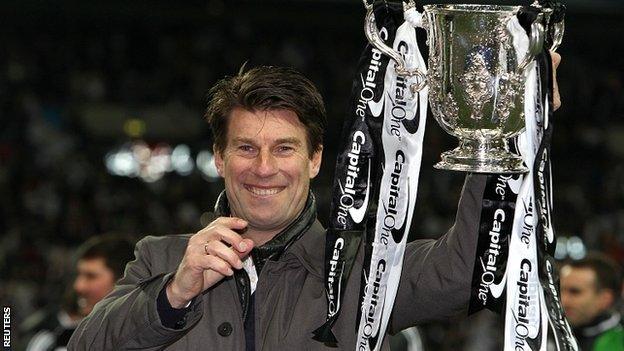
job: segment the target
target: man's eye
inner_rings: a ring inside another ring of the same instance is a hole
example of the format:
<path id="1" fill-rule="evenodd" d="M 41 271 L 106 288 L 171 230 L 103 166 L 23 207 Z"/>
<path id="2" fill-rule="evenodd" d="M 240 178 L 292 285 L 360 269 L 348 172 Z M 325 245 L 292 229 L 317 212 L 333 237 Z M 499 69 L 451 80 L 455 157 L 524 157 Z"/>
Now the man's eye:
<path id="1" fill-rule="evenodd" d="M 283 146 L 279 146 L 277 150 L 281 153 L 285 153 L 293 151 L 295 149 L 291 146 L 285 145 L 281 145 Z"/>
<path id="2" fill-rule="evenodd" d="M 568 291 L 570 294 L 575 295 L 580 295 L 581 293 L 581 289 L 575 288 L 569 288 Z"/>
<path id="3" fill-rule="evenodd" d="M 240 147 L 239 145 L 239 150 L 245 152 L 251 152 L 253 151 L 253 147 L 250 145 L 241 145 Z"/>

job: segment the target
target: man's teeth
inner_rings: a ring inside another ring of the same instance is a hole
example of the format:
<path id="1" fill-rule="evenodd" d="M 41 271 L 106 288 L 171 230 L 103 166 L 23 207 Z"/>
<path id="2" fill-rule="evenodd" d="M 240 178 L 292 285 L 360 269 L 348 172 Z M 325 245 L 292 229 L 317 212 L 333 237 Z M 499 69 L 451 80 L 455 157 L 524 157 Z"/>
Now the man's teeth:
<path id="1" fill-rule="evenodd" d="M 263 196 L 273 195 L 278 193 L 281 189 L 282 188 L 272 188 L 270 189 L 262 188 L 248 187 L 248 191 L 249 190 L 256 195 Z"/>

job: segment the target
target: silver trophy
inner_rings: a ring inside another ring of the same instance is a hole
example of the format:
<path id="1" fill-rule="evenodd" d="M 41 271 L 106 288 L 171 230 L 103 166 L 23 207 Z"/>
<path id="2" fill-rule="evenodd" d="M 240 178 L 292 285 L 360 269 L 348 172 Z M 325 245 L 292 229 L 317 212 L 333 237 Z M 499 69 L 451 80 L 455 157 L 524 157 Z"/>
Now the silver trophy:
<path id="1" fill-rule="evenodd" d="M 509 151 L 508 140 L 524 130 L 524 99 L 527 68 L 544 46 L 545 28 L 549 28 L 550 9 L 543 9 L 531 26 L 528 37 L 518 22 L 517 16 L 520 6 L 448 4 L 426 5 L 422 15 L 415 11 L 413 1 L 405 4 L 406 19 L 412 15 L 410 22 L 427 30 L 429 51 L 428 72 L 407 69 L 401 56 L 385 44 L 379 35 L 371 5 L 365 1 L 368 11 L 366 18 L 365 31 L 368 39 L 375 47 L 395 61 L 397 73 L 401 75 L 415 76 L 416 83 L 411 88 L 415 92 L 429 86 L 429 100 L 433 115 L 438 123 L 446 132 L 459 139 L 459 147 L 443 153 L 440 162 L 434 166 L 441 169 L 482 173 L 523 173 L 528 171 L 521 158 Z M 557 48 L 563 33 L 563 22 L 551 28 L 552 50 Z M 522 33 L 524 41 L 518 39 L 519 35 L 513 33 Z"/>

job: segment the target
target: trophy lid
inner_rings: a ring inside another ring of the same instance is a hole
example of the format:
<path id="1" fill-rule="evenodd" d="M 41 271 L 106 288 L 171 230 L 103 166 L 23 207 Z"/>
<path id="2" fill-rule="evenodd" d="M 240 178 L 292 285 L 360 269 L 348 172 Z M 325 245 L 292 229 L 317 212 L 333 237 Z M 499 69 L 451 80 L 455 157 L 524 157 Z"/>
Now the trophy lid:
<path id="1" fill-rule="evenodd" d="M 475 13 L 516 13 L 522 6 L 497 5 L 477 4 L 432 4 L 430 5 L 423 5 L 424 9 L 428 12 L 443 13 L 456 13 L 460 12 Z"/>
<path id="2" fill-rule="evenodd" d="M 422 6 L 426 12 L 441 14 L 451 14 L 466 13 L 479 14 L 477 13 L 486 14 L 500 14 L 502 15 L 517 14 L 523 6 L 499 5 L 477 4 L 431 4 Z M 552 12 L 552 9 L 542 7 L 539 5 L 532 5 L 532 7 L 540 8 L 541 12 L 548 15 Z"/>

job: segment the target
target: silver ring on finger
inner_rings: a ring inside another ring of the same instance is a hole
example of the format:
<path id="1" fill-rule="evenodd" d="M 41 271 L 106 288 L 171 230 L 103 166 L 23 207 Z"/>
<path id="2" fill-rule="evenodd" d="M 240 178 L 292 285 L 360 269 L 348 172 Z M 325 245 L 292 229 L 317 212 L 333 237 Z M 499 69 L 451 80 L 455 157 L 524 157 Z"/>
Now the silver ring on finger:
<path id="1" fill-rule="evenodd" d="M 206 255 L 210 255 L 210 253 L 208 251 L 208 243 L 205 243 L 204 246 L 204 250 L 206 254 Z"/>

